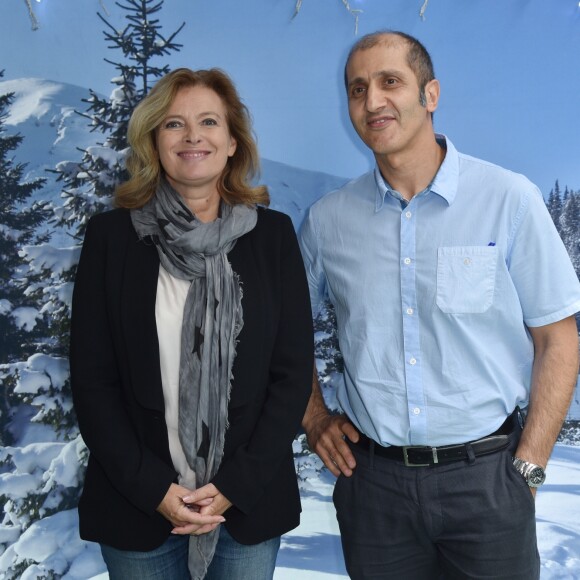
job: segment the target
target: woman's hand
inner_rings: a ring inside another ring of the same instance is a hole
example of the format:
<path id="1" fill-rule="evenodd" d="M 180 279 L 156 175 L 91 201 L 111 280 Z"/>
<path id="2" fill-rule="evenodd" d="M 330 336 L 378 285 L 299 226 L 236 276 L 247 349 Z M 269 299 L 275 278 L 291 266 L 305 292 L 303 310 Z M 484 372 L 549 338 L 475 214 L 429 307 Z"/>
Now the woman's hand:
<path id="1" fill-rule="evenodd" d="M 210 483 L 196 490 L 191 496 L 184 498 L 184 501 L 188 502 L 192 501 L 202 506 L 201 507 L 200 513 L 204 514 L 221 515 L 233 505 L 224 495 L 220 493 L 213 483 Z M 212 498 L 212 502 L 207 502 L 208 498 Z"/>
<path id="2" fill-rule="evenodd" d="M 226 520 L 221 515 L 233 504 L 211 483 L 210 483 L 194 491 L 190 491 L 188 495 L 182 497 L 182 501 L 192 509 L 198 511 L 200 517 L 211 518 L 219 517 L 222 522 Z M 206 525 L 200 528 L 196 528 L 190 524 L 187 524 L 174 527 L 173 533 L 182 534 L 193 534 L 197 535 L 209 532 L 215 529 L 216 525 Z"/>
<path id="3" fill-rule="evenodd" d="M 164 498 L 157 508 L 158 512 L 166 518 L 174 527 L 171 533 L 180 534 L 192 534 L 197 535 L 210 532 L 226 520 L 221 515 L 228 506 L 220 512 L 213 510 L 203 512 L 204 509 L 209 508 L 219 494 L 212 484 L 212 488 L 217 492 L 213 495 L 206 492 L 199 493 L 209 486 L 205 486 L 195 491 L 176 484 L 171 484 Z"/>

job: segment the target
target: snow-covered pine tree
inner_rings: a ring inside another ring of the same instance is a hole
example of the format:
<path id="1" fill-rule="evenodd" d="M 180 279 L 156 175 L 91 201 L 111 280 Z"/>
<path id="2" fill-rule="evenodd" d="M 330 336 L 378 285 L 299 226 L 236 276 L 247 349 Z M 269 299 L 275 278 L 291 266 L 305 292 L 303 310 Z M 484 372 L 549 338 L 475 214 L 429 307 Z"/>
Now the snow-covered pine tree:
<path id="1" fill-rule="evenodd" d="M 565 189 L 563 195 L 563 202 L 564 204 L 567 200 L 569 196 L 570 192 L 567 185 L 566 184 Z"/>
<path id="2" fill-rule="evenodd" d="M 12 153 L 17 150 L 23 139 L 20 134 L 7 134 L 6 122 L 9 108 L 14 98 L 14 93 L 0 94 L 0 351 L 2 358 L 1 363 L 14 362 L 24 356 L 28 356 L 35 352 L 40 335 L 38 321 L 42 317 L 32 299 L 22 293 L 22 283 L 26 273 L 25 263 L 20 253 L 24 245 L 34 242 L 46 241 L 46 235 L 37 235 L 36 230 L 48 219 L 48 212 L 41 202 L 28 203 L 32 194 L 43 187 L 45 179 L 26 181 L 24 175 L 26 164 L 15 161 Z M 12 443 L 13 437 L 8 427 L 19 403 L 13 398 L 11 378 L 0 373 L 0 446 Z M 3 69 L 0 73 L 0 79 L 4 74 Z"/>
<path id="3" fill-rule="evenodd" d="M 12 152 L 18 148 L 24 138 L 18 134 L 7 135 L 6 123 L 8 109 L 14 98 L 13 93 L 0 95 L 0 350 L 4 362 L 17 359 L 24 354 L 32 354 L 30 347 L 30 338 L 40 314 L 31 305 L 27 297 L 23 296 L 19 281 L 23 274 L 23 261 L 19 253 L 23 246 L 27 244 L 47 241 L 47 236 L 37 234 L 38 227 L 48 219 L 49 214 L 44 204 L 40 202 L 28 203 L 32 194 L 43 187 L 45 179 L 24 180 L 24 174 L 27 164 L 15 161 Z M 4 71 L 0 71 L 0 78 L 4 75 Z"/>
<path id="4" fill-rule="evenodd" d="M 560 216 L 562 209 L 562 198 L 561 200 L 559 185 L 558 180 L 556 180 L 555 187 L 551 190 L 546 204 L 553 221 L 557 228 L 560 232 L 559 225 Z"/>
<path id="5" fill-rule="evenodd" d="M 314 323 L 315 341 L 315 355 L 317 371 L 320 384 L 326 404 L 331 411 L 338 411 L 339 409 L 335 394 L 337 381 L 342 381 L 343 365 L 343 360 L 339 349 L 336 325 L 336 316 L 334 308 L 331 303 L 327 301 L 321 310 Z"/>
<path id="6" fill-rule="evenodd" d="M 577 193 L 569 192 L 566 200 L 563 204 L 558 223 L 559 227 L 559 231 L 577 273 L 580 273 L 580 200 Z"/>
<path id="7" fill-rule="evenodd" d="M 0 577 L 9 579 L 26 577 L 46 578 L 59 576 L 47 574 L 40 567 L 31 572 L 30 564 L 35 560 L 27 548 L 36 521 L 76 505 L 79 487 L 78 466 L 83 449 L 74 420 L 68 385 L 68 365 L 66 359 L 51 353 L 55 348 L 63 352 L 67 345 L 55 341 L 54 312 L 47 310 L 47 296 L 65 298 L 62 286 L 53 287 L 51 277 L 59 272 L 54 257 L 60 253 L 47 244 L 46 223 L 51 214 L 43 202 L 29 203 L 32 193 L 42 188 L 45 179 L 24 181 L 25 164 L 16 162 L 10 153 L 18 148 L 24 138 L 20 135 L 6 135 L 5 123 L 14 94 L 0 94 L 0 347 L 3 356 L 0 366 L 0 502 L 3 511 L 0 520 Z"/>
<path id="8" fill-rule="evenodd" d="M 87 118 L 92 130 L 101 133 L 104 138 L 95 145 L 82 150 L 82 161 L 64 161 L 56 165 L 57 181 L 62 181 L 64 203 L 55 210 L 57 224 L 69 228 L 77 239 L 81 239 L 90 216 L 110 207 L 115 187 L 126 178 L 125 157 L 127 150 L 127 130 L 129 118 L 134 107 L 147 93 L 154 81 L 170 71 L 168 64 L 158 65 L 158 59 L 180 49 L 182 45 L 176 43 L 175 38 L 186 23 L 166 38 L 161 32 L 161 24 L 156 16 L 163 6 L 163 0 L 127 0 L 115 4 L 125 12 L 126 25 L 121 31 L 99 13 L 97 14 L 107 28 L 103 31 L 108 48 L 122 52 L 119 60 L 103 59 L 116 69 L 117 73 L 111 81 L 115 86 L 109 98 L 104 98 L 90 88 L 88 98 L 82 100 L 88 104 L 88 110 L 79 113 Z"/>

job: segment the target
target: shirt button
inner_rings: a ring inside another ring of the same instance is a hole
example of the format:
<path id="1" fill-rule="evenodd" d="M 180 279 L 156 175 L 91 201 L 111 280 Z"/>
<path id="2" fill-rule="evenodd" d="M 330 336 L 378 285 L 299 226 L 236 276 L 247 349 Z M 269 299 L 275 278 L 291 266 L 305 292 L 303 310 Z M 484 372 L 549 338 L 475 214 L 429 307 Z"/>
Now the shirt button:
<path id="1" fill-rule="evenodd" d="M 407 265 L 409 265 L 411 263 L 411 259 L 407 257 L 407 258 L 404 259 L 404 263 Z"/>
<path id="2" fill-rule="evenodd" d="M 413 409 L 413 414 L 418 415 L 419 415 L 421 411 L 419 407 L 418 409 L 417 407 Z"/>
<path id="3" fill-rule="evenodd" d="M 408 315 L 412 315 L 414 312 L 413 308 L 407 308 L 406 312 Z"/>
<path id="4" fill-rule="evenodd" d="M 416 360 L 416 359 L 412 357 L 409 361 L 409 364 L 414 365 L 415 365 L 417 361 Z"/>
<path id="5" fill-rule="evenodd" d="M 407 211 L 405 214 L 405 216 L 407 219 L 411 218 L 412 214 L 412 212 L 411 211 Z"/>
<path id="6" fill-rule="evenodd" d="M 464 264 L 467 266 L 471 265 L 472 262 L 471 258 L 466 257 L 464 260 Z"/>

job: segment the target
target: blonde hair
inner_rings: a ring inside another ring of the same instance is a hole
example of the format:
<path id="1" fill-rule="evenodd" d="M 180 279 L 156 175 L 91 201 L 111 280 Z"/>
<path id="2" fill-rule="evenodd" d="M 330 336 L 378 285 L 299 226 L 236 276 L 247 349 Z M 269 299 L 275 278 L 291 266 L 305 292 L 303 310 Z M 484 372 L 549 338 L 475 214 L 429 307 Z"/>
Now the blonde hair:
<path id="1" fill-rule="evenodd" d="M 242 203 L 248 205 L 258 204 L 269 205 L 269 196 L 267 188 L 262 185 L 254 187 L 249 183 L 259 172 L 259 160 L 257 147 L 252 134 L 251 119 L 247 107 L 243 104 L 231 79 L 220 69 L 199 70 L 195 71 L 185 68 L 178 68 L 160 79 L 145 98 L 137 105 L 130 119 L 128 129 L 128 140 L 130 148 L 126 163 L 130 178 L 115 189 L 115 206 L 129 209 L 143 207 L 154 195 L 163 171 L 156 149 L 156 130 L 166 115 L 178 91 L 183 88 L 198 86 L 209 88 L 217 94 L 224 104 L 229 132 L 237 144 L 234 155 L 229 158 L 217 185 L 219 194 L 225 202 L 233 205 Z"/>

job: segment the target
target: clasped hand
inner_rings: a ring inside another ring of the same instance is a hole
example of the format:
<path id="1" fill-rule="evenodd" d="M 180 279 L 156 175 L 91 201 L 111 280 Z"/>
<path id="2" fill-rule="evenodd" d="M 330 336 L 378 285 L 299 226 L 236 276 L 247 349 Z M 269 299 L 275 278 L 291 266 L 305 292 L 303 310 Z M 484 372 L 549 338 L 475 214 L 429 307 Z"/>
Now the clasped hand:
<path id="1" fill-rule="evenodd" d="M 192 490 L 177 484 L 172 484 L 157 509 L 174 527 L 171 533 L 183 535 L 187 534 L 194 535 L 201 535 L 212 531 L 225 521 L 222 514 L 232 505 L 226 497 L 222 495 L 214 485 L 210 483 L 196 490 Z"/>

